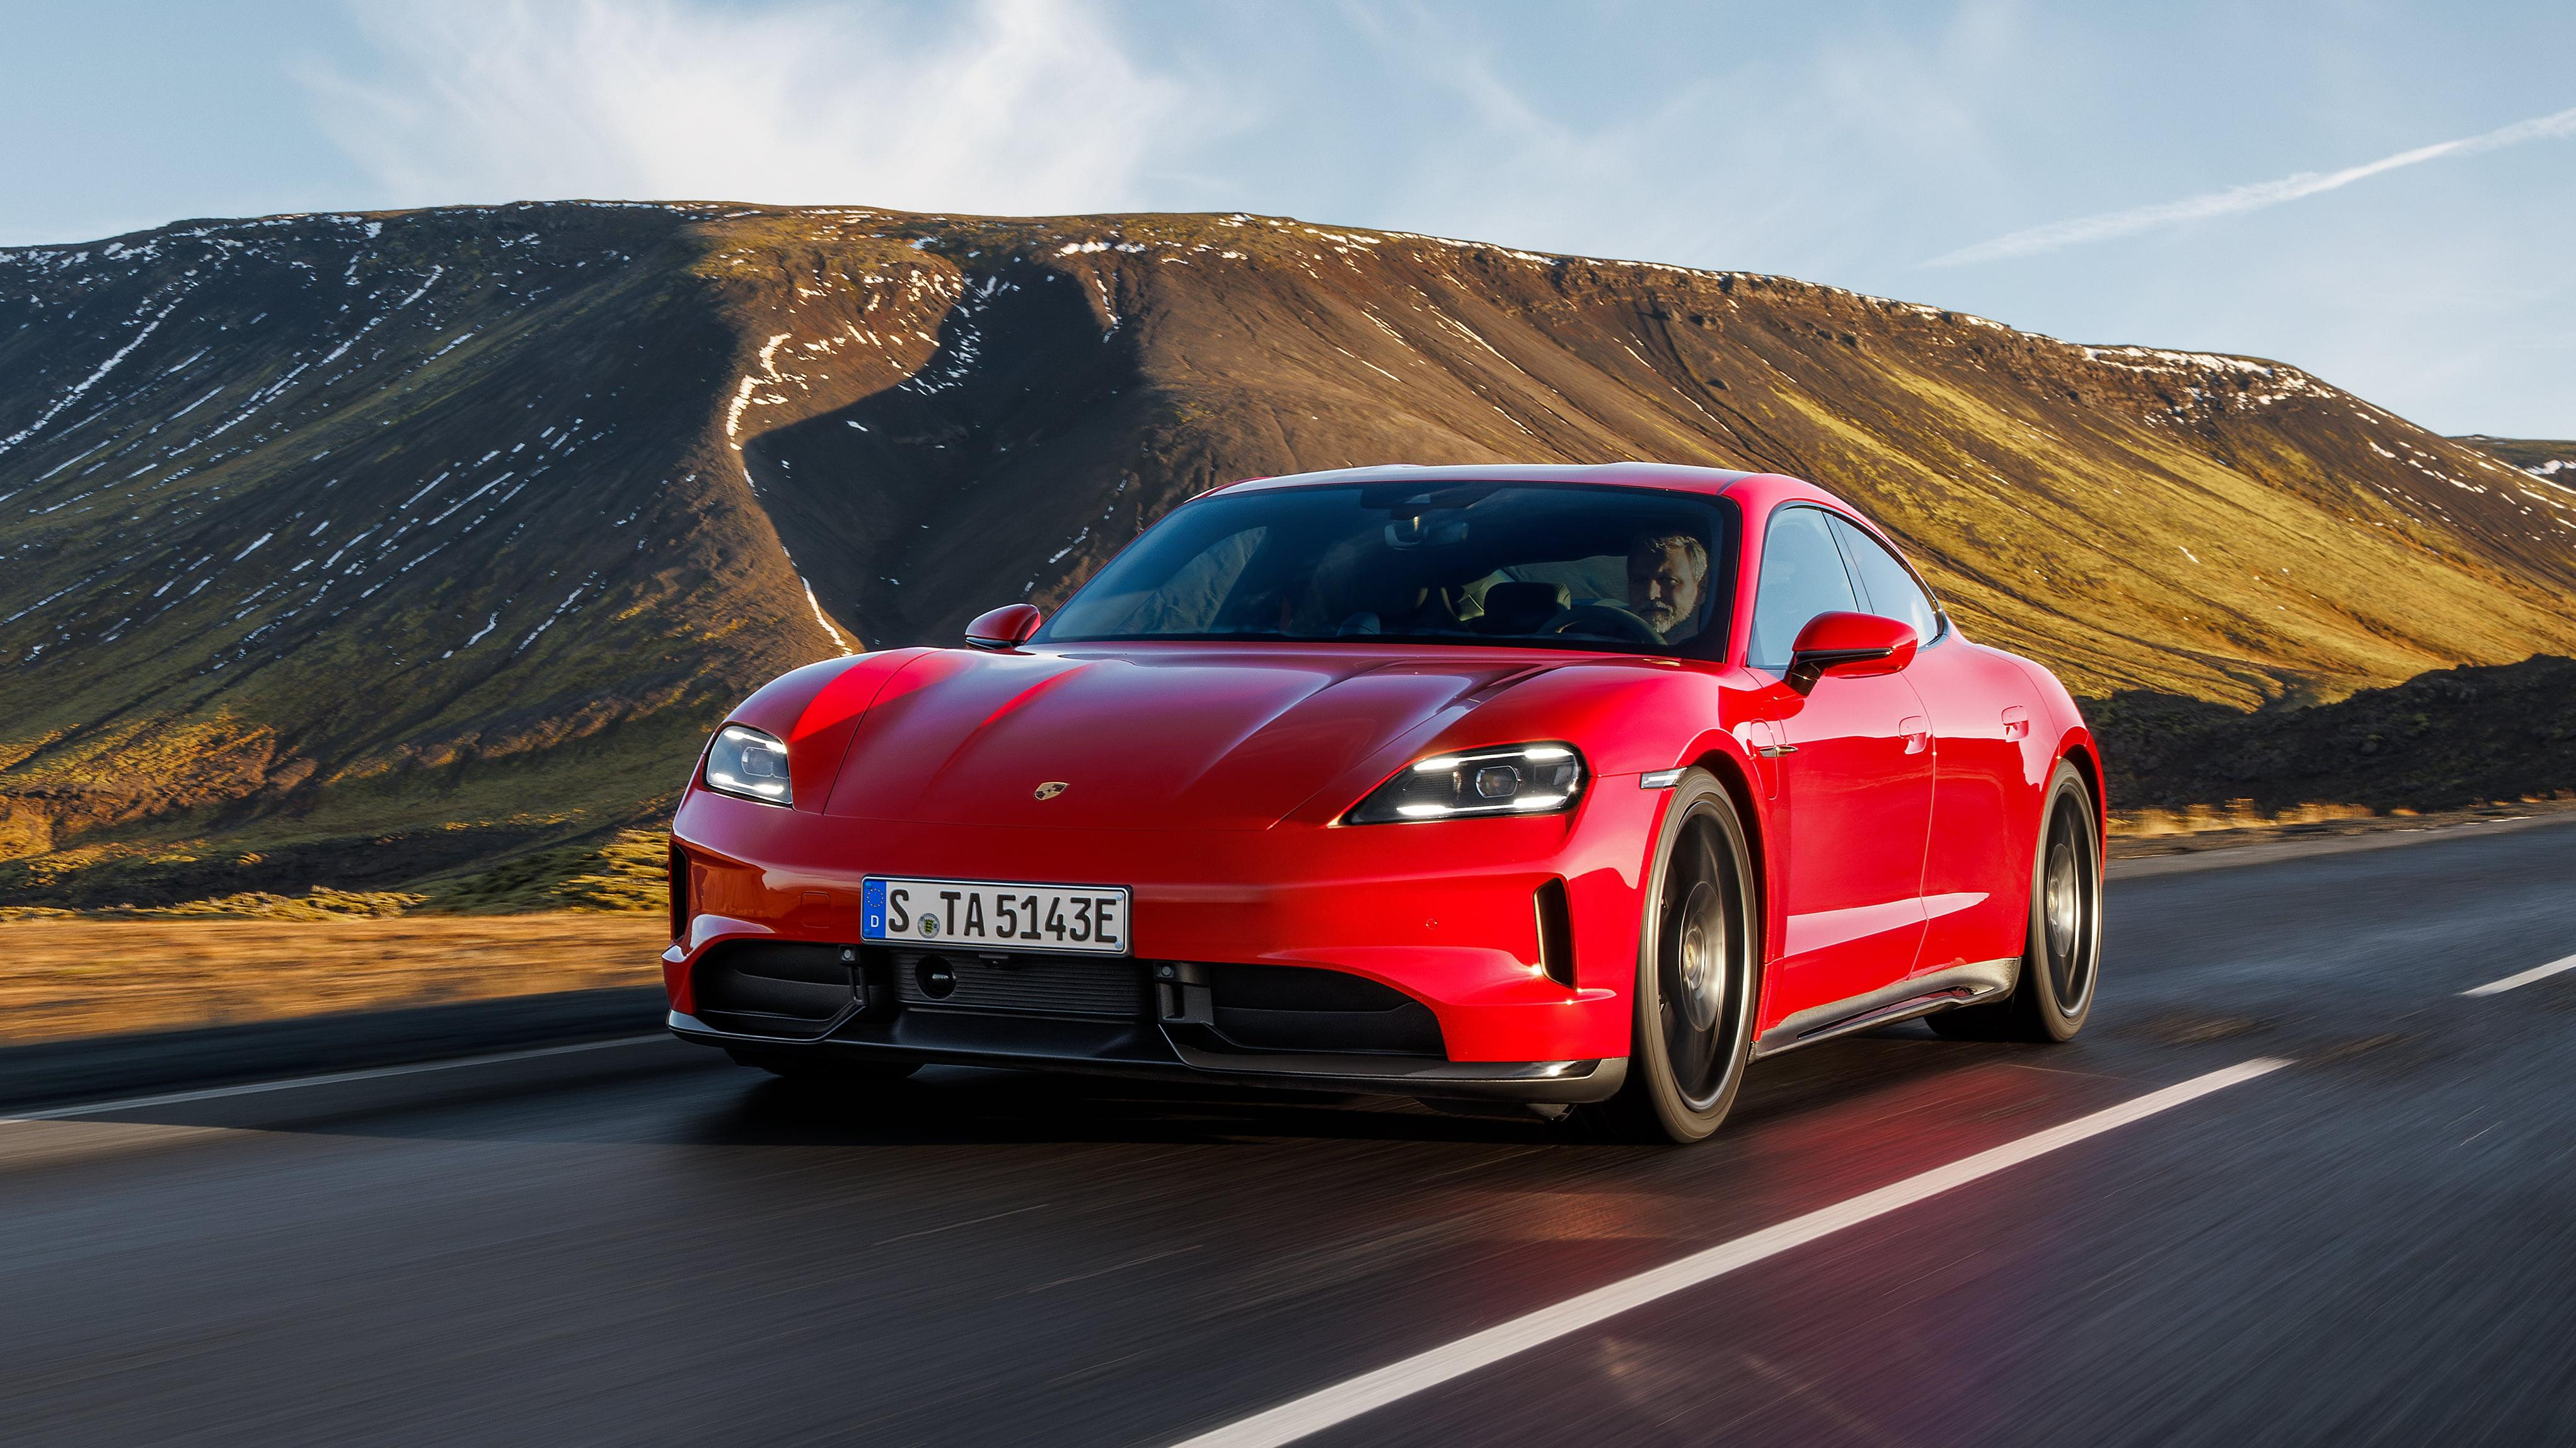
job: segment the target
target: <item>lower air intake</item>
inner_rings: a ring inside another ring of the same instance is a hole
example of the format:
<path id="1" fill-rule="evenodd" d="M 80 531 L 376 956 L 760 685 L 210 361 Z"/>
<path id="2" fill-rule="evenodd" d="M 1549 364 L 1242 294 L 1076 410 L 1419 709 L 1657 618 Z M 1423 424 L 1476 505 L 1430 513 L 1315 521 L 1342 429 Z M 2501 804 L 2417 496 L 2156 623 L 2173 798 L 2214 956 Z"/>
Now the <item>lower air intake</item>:
<path id="1" fill-rule="evenodd" d="M 857 949 L 838 945 L 755 941 L 715 946 L 694 970 L 696 1016 L 722 1031 L 794 1039 L 816 1039 L 863 1001 Z"/>
<path id="2" fill-rule="evenodd" d="M 906 1009 L 1132 1020 L 1146 1014 L 1148 995 L 1144 965 L 1131 959 L 1039 954 L 986 955 L 906 950 L 892 952 L 894 983 Z"/>
<path id="3" fill-rule="evenodd" d="M 1362 977 L 1326 968 L 1220 964 L 1209 966 L 1215 1029 L 1233 1044 L 1258 1050 L 1444 1056 L 1444 1045 L 1437 1019 L 1426 1006 L 1401 992 Z"/>

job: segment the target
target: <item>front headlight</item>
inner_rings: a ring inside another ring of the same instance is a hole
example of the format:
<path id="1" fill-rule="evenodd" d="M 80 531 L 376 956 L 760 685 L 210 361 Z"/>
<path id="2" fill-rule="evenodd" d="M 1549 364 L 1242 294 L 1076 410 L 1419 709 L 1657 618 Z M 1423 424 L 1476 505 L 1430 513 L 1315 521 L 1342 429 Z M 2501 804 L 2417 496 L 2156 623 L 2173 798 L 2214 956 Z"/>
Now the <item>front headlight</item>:
<path id="1" fill-rule="evenodd" d="M 787 750 L 780 741 L 764 732 L 730 723 L 721 729 L 709 747 L 702 774 L 707 789 L 778 806 L 792 805 Z"/>
<path id="2" fill-rule="evenodd" d="M 1423 821 L 1461 817 L 1559 812 L 1573 807 L 1587 779 L 1580 752 L 1564 742 L 1543 742 L 1460 751 L 1418 760 L 1374 791 L 1345 817 L 1352 824 Z"/>

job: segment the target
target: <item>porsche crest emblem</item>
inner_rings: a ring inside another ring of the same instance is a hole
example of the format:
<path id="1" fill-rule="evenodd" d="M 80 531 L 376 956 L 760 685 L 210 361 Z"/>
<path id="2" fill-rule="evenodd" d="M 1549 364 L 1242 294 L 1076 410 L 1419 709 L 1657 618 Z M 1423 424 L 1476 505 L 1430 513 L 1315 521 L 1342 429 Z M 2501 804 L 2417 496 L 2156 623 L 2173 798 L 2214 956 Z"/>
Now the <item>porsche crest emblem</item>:
<path id="1" fill-rule="evenodd" d="M 1035 799 L 1042 801 L 1050 800 L 1064 793 L 1070 787 L 1067 781 L 1048 781 L 1040 784 L 1033 791 Z"/>

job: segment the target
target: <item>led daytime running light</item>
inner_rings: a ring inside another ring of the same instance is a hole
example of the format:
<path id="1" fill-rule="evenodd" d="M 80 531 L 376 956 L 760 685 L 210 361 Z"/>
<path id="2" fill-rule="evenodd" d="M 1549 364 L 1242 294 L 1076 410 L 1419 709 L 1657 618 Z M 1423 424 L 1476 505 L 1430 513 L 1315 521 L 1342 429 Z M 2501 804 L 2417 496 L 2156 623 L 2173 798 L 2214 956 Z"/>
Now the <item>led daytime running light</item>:
<path id="1" fill-rule="evenodd" d="M 1443 753 L 1417 761 L 1380 786 L 1345 818 L 1351 824 L 1417 822 L 1466 817 L 1536 814 L 1569 810 L 1579 798 L 1588 778 L 1581 755 L 1570 744 L 1546 742 Z"/>
<path id="2" fill-rule="evenodd" d="M 713 791 L 768 804 L 793 805 L 786 747 L 767 733 L 731 723 L 719 730 L 708 750 L 702 776 L 706 787 Z"/>

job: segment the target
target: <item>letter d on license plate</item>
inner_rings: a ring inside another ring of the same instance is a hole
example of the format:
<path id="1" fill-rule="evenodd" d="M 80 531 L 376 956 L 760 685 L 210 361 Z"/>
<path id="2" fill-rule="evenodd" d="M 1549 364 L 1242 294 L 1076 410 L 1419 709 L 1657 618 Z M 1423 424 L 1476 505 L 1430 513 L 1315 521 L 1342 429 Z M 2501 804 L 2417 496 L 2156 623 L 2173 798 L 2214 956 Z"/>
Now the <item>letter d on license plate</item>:
<path id="1" fill-rule="evenodd" d="M 983 950 L 1128 954 L 1129 892 L 1125 887 L 1090 887 L 878 877 L 863 880 L 862 936 L 865 940 Z"/>

